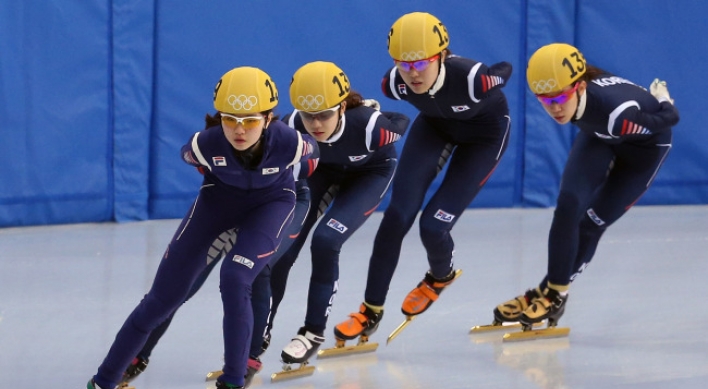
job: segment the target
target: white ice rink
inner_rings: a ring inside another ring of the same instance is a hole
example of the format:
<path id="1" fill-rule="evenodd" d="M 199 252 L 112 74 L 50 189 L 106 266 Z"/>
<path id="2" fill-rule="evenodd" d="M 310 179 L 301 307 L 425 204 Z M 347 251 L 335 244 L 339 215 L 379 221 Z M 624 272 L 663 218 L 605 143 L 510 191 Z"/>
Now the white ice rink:
<path id="1" fill-rule="evenodd" d="M 271 384 L 270 374 L 280 369 L 279 353 L 303 322 L 310 266 L 308 250 L 302 253 L 291 274 L 285 298 L 276 319 L 271 348 L 263 355 L 264 369 L 255 379 L 252 388 L 292 389 L 329 388 L 335 389 L 522 388 L 588 388 L 695 389 L 708 387 L 708 206 L 636 207 L 608 230 L 590 267 L 574 282 L 566 312 L 559 325 L 571 327 L 570 337 L 510 344 L 500 342 L 502 334 L 469 335 L 470 327 L 491 322 L 493 306 L 537 284 L 546 270 L 547 237 L 552 209 L 470 209 L 462 216 L 453 233 L 456 243 L 456 266 L 465 272 L 426 313 L 418 318 L 387 347 L 386 336 L 404 319 L 399 309 L 404 295 L 420 281 L 428 267 L 415 225 L 409 234 L 388 297 L 384 320 L 372 340 L 380 344 L 377 353 L 311 361 L 317 367 L 313 376 Z M 159 220 L 121 224 L 88 224 L 0 229 L 0 389 L 49 388 L 83 389 L 103 359 L 119 327 L 150 286 L 163 250 L 179 220 Z M 183 306 L 153 354 L 147 371 L 133 383 L 137 389 L 206 389 L 205 374 L 222 366 L 221 303 L 216 272 L 194 298 Z M 333 345 L 332 327 L 360 306 L 372 241 L 382 215 L 377 212 L 344 247 L 341 257 L 340 287 L 326 334 L 328 347 Z"/>

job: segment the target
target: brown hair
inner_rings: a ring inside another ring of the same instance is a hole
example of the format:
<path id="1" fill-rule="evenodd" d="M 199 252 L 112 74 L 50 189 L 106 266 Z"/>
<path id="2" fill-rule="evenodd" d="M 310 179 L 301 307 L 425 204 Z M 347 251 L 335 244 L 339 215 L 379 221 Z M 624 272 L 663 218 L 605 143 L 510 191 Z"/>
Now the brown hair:
<path id="1" fill-rule="evenodd" d="M 352 109 L 360 106 L 363 105 L 363 101 L 364 99 L 361 94 L 356 91 L 352 90 L 351 89 L 349 95 L 345 98 L 346 106 L 347 109 Z"/>
<path id="2" fill-rule="evenodd" d="M 576 82 L 580 81 L 584 81 L 589 82 L 599 77 L 599 76 L 609 74 L 608 72 L 600 68 L 596 67 L 592 65 L 586 64 L 586 71 Z"/>

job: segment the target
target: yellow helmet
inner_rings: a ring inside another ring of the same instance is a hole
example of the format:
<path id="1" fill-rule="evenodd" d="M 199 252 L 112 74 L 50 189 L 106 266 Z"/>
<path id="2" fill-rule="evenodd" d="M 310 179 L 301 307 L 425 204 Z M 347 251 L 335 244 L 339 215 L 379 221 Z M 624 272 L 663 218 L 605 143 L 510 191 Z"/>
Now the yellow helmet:
<path id="1" fill-rule="evenodd" d="M 213 97 L 215 110 L 222 112 L 233 114 L 246 114 L 262 112 L 270 110 L 277 106 L 278 102 L 278 92 L 275 84 L 267 73 L 257 68 L 251 67 L 239 67 L 231 70 L 223 75 L 215 87 Z"/>
<path id="2" fill-rule="evenodd" d="M 331 62 L 316 61 L 305 64 L 297 70 L 293 76 L 290 87 L 290 99 L 293 106 L 300 111 L 311 112 L 321 111 L 335 106 L 340 103 L 349 95 L 350 89 L 350 84 L 346 75 L 338 66 Z"/>
<path id="3" fill-rule="evenodd" d="M 446 28 L 439 19 L 429 13 L 421 12 L 414 12 L 402 16 L 394 23 L 389 32 L 388 41 L 388 49 L 389 53 L 394 60 L 403 61 L 416 61 L 432 57 L 441 52 L 449 46 L 449 36 Z"/>
<path id="4" fill-rule="evenodd" d="M 533 54 L 529 60 L 527 68 L 527 80 L 529 87 L 534 94 L 551 94 L 559 92 L 564 88 L 571 85 L 583 75 L 586 71 L 587 65 L 583 55 L 578 49 L 570 45 L 562 43 L 553 43 L 540 48 Z"/>

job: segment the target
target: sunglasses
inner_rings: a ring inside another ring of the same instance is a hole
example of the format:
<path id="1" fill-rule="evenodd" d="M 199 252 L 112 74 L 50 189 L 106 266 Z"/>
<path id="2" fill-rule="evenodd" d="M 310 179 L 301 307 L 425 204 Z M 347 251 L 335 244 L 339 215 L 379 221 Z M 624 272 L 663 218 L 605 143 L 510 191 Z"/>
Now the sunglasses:
<path id="1" fill-rule="evenodd" d="M 566 103 L 570 98 L 577 90 L 579 86 L 579 83 L 576 83 L 574 87 L 568 90 L 553 96 L 541 95 L 536 95 L 539 101 L 548 106 L 552 105 L 553 103 L 562 104 Z"/>
<path id="2" fill-rule="evenodd" d="M 440 54 L 436 55 L 426 59 L 415 61 L 403 61 L 393 60 L 398 69 L 404 72 L 409 72 L 413 69 L 419 72 L 421 72 L 428 68 L 430 64 L 440 58 Z"/>
<path id="3" fill-rule="evenodd" d="M 229 114 L 221 113 L 221 118 L 222 124 L 227 126 L 231 128 L 235 128 L 238 124 L 242 125 L 244 129 L 249 130 L 255 129 L 259 127 L 260 123 L 264 120 L 263 116 L 238 117 Z"/>
<path id="4" fill-rule="evenodd" d="M 311 112 L 300 111 L 300 116 L 304 121 L 311 122 L 315 120 L 319 120 L 321 122 L 326 121 L 330 119 L 335 116 L 339 109 L 340 109 L 341 105 L 336 106 L 325 110 L 309 113 Z"/>

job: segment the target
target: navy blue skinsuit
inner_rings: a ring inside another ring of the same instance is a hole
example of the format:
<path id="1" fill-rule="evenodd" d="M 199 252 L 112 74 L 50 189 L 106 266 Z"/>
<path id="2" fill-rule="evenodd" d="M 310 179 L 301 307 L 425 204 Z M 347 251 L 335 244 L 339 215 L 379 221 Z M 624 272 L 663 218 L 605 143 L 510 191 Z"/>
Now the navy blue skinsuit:
<path id="1" fill-rule="evenodd" d="M 549 235 L 548 272 L 540 287 L 545 288 L 547 282 L 559 285 L 567 285 L 585 268 L 592 258 L 602 235 L 608 227 L 621 217 L 648 189 L 671 148 L 672 134 L 671 127 L 678 123 L 679 115 L 675 107 L 667 102 L 660 103 L 645 89 L 626 80 L 606 73 L 589 82 L 584 97 L 579 98 L 579 108 L 571 122 L 581 129 L 574 142 L 563 173 L 556 207 Z"/>
<path id="2" fill-rule="evenodd" d="M 325 142 L 319 142 L 320 157 L 318 167 L 308 179 L 312 207 L 307 215 L 301 232 L 288 251 L 284 253 L 272 270 L 271 284 L 273 293 L 273 307 L 270 326 L 284 293 L 289 272 L 304 244 L 310 231 L 317 221 L 322 218 L 312 235 L 311 244 L 312 273 L 309 286 L 305 326 L 308 331 L 322 335 L 326 327 L 327 320 L 337 288 L 339 273 L 339 255 L 342 245 L 368 218 L 375 210 L 390 185 L 397 163 L 397 154 L 393 144 L 407 131 L 409 120 L 405 115 L 392 112 L 380 112 L 365 106 L 345 110 L 342 120 L 342 129 Z M 306 134 L 300 115 L 297 110 L 287 118 L 291 126 Z"/>
<path id="3" fill-rule="evenodd" d="M 295 184 L 291 167 L 312 156 L 317 152 L 317 144 L 311 137 L 297 133 L 283 123 L 277 121 L 270 124 L 262 139 L 263 155 L 261 161 L 251 169 L 243 167 L 219 125 L 197 133 L 181 150 L 182 160 L 196 167 L 204 167 L 204 181 L 195 202 L 184 217 L 167 248 L 159 266 L 151 289 L 126 320 L 94 378 L 98 386 L 112 389 L 119 381 L 128 365 L 144 345 L 151 331 L 166 320 L 185 300 L 195 281 L 208 265 L 205 259 L 216 238 L 225 231 L 232 229 L 238 231 L 238 238 L 222 263 L 220 274 L 220 286 L 224 312 L 223 326 L 225 355 L 224 374 L 218 379 L 237 385 L 243 385 L 253 325 L 250 292 L 252 282 L 274 253 L 292 219 L 295 206 Z"/>
<path id="4" fill-rule="evenodd" d="M 450 164 L 442 182 L 423 209 L 420 218 L 420 234 L 433 277 L 443 278 L 451 272 L 454 243 L 450 233 L 455 224 L 493 172 L 506 149 L 509 140 L 510 120 L 506 98 L 501 90 L 511 75 L 511 64 L 503 62 L 487 67 L 483 63 L 456 56 L 448 56 L 441 67 L 438 79 L 429 92 L 415 95 L 405 83 L 395 67 L 389 70 L 382 80 L 383 93 L 389 98 L 407 101 L 421 111 L 413 123 L 403 148 L 398 171 L 393 182 L 391 203 L 386 210 L 376 236 L 370 263 L 364 301 L 370 304 L 383 306 L 400 254 L 402 241 L 412 226 L 419 211 L 423 205 L 428 188 L 445 164 Z"/>
<path id="5" fill-rule="evenodd" d="M 306 214 L 310 206 L 310 196 L 306 178 L 311 172 L 309 163 L 303 161 L 296 184 L 296 203 L 293 220 L 287 228 L 276 254 L 272 256 L 269 262 L 261 271 L 253 282 L 251 299 L 253 308 L 254 328 L 249 356 L 255 358 L 261 355 L 263 350 L 265 331 L 271 306 L 271 295 L 270 276 L 272 267 L 278 259 L 280 255 L 288 249 L 301 229 Z M 207 254 L 208 265 L 194 283 L 185 301 L 191 299 L 201 288 L 211 272 L 219 262 L 226 255 L 237 238 L 236 230 L 232 229 L 222 233 L 212 244 L 211 248 Z M 148 360 L 153 350 L 170 325 L 176 310 L 166 320 L 151 332 L 145 344 L 139 353 L 139 357 Z"/>

